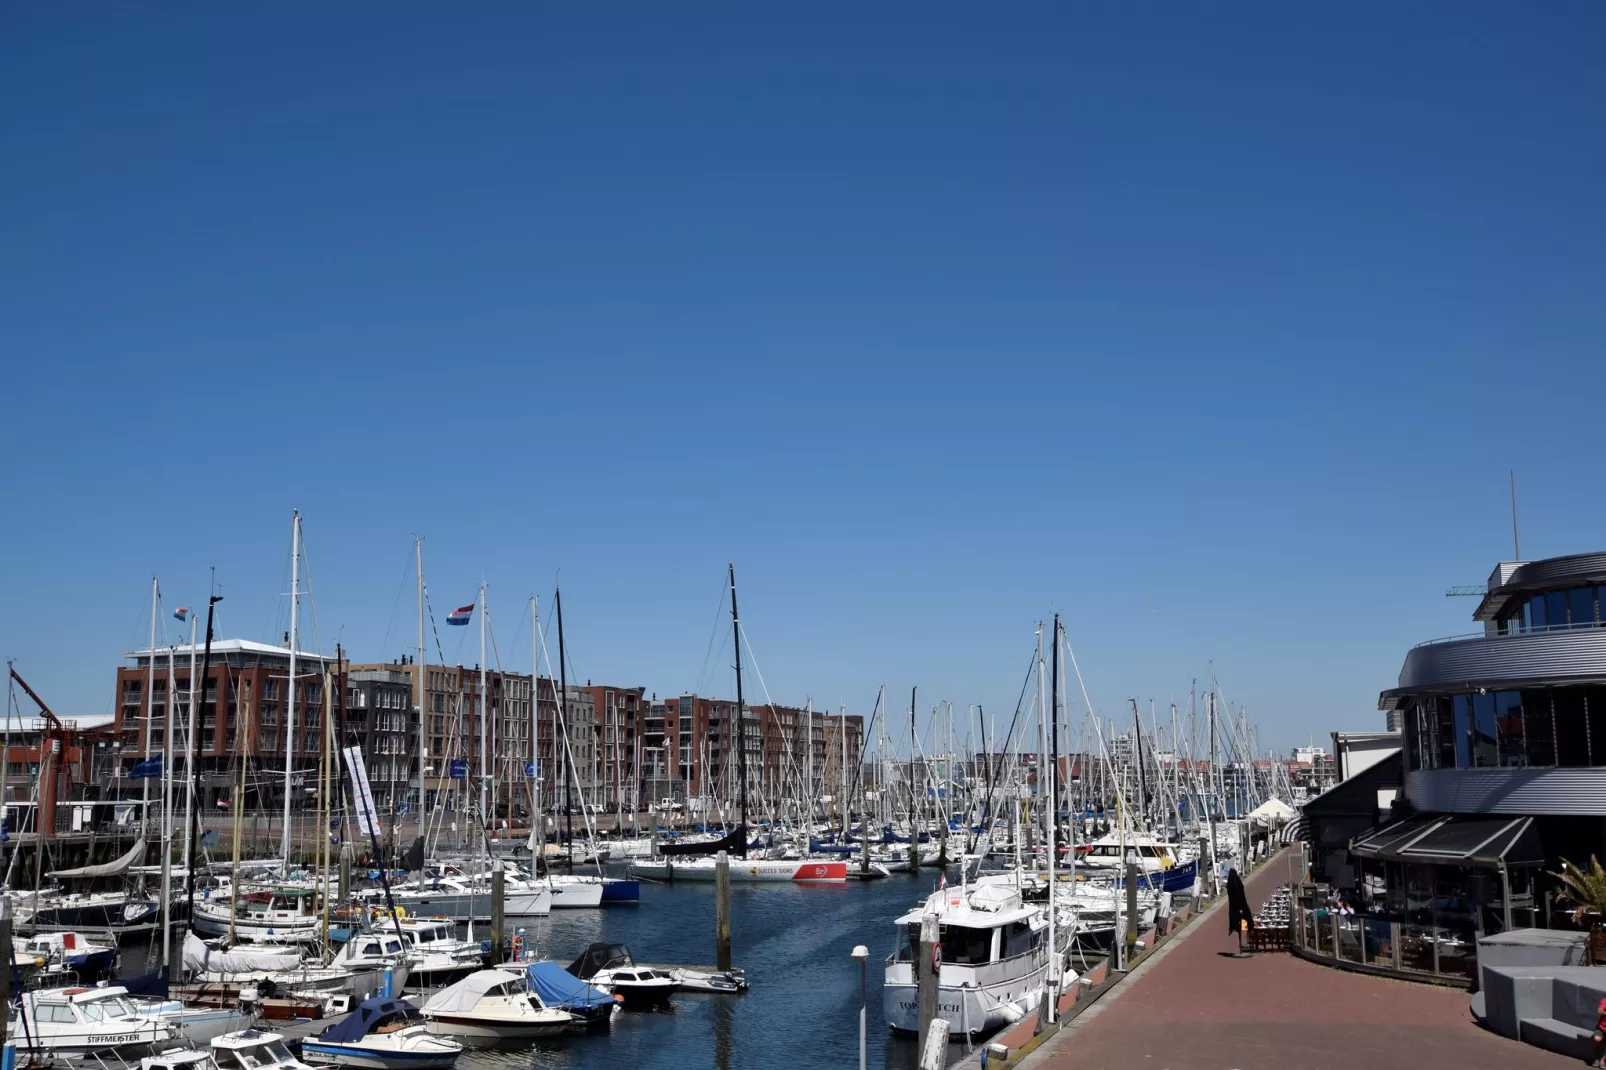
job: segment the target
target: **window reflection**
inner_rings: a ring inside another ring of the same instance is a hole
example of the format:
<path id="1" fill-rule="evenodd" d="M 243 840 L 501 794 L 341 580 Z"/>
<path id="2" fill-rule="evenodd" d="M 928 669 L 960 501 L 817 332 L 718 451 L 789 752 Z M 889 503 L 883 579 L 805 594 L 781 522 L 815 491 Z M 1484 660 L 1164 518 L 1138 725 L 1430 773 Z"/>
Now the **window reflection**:
<path id="1" fill-rule="evenodd" d="M 1550 691 L 1541 689 L 1522 691 L 1527 752 L 1527 765 L 1537 767 L 1555 766 L 1554 726 Z"/>
<path id="2" fill-rule="evenodd" d="M 1552 692 L 1558 764 L 1562 766 L 1586 766 L 1590 764 L 1590 753 L 1584 694 L 1584 688 L 1558 688 Z"/>
<path id="3" fill-rule="evenodd" d="M 1499 767 L 1494 695 L 1484 692 L 1472 696 L 1473 716 L 1472 753 L 1474 767 L 1481 768 Z"/>
<path id="4" fill-rule="evenodd" d="M 1460 768 L 1472 768 L 1469 745 L 1472 727 L 1471 701 L 1468 694 L 1453 695 L 1453 719 L 1455 742 L 1456 766 Z"/>
<path id="5" fill-rule="evenodd" d="M 1497 741 L 1498 763 L 1502 768 L 1522 767 L 1528 764 L 1524 731 L 1524 712 L 1521 693 L 1514 691 L 1502 691 L 1494 695 L 1496 737 Z"/>
<path id="6" fill-rule="evenodd" d="M 1595 601 L 1596 589 L 1592 587 L 1576 588 L 1568 593 L 1569 607 L 1569 624 L 1573 627 L 1592 626 L 1595 621 Z"/>

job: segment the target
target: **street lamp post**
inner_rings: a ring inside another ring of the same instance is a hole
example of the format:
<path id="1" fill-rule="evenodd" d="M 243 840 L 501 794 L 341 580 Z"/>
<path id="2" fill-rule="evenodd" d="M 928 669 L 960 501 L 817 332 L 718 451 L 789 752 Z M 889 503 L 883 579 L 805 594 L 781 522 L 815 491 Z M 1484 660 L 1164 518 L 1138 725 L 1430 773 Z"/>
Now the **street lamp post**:
<path id="1" fill-rule="evenodd" d="M 859 1013 L 859 1070 L 867 1070 L 867 1019 L 866 1005 L 868 948 L 864 945 L 856 945 L 851 953 L 851 958 L 859 963 L 861 974 L 861 987 Z"/>

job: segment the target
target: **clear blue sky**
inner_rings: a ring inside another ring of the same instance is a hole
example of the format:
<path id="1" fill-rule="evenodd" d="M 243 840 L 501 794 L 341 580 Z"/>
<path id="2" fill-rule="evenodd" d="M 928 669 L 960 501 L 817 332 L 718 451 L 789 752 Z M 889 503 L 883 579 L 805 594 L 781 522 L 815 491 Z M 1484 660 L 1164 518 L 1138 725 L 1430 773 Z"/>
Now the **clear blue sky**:
<path id="1" fill-rule="evenodd" d="M 144 639 L 149 576 L 161 576 L 167 606 L 203 604 L 209 565 L 224 586 L 223 634 L 270 640 L 284 627 L 290 509 L 305 513 L 319 636 L 365 659 L 395 657 L 411 642 L 410 534 L 425 534 L 427 575 L 441 615 L 487 579 L 504 663 L 528 665 L 525 599 L 563 579 L 572 662 L 596 681 L 730 694 L 729 653 L 707 656 L 725 561 L 736 560 L 746 622 L 772 695 L 867 711 L 876 688 L 1012 709 L 1037 620 L 1061 610 L 1100 711 L 1121 717 L 1127 696 L 1181 698 L 1210 664 L 1278 746 L 1381 723 L 1374 703 L 1414 641 L 1470 630 L 1471 600 L 1443 597 L 1512 554 L 1506 471 L 1518 470 L 1525 557 L 1606 548 L 1606 7 L 1459 3 L 1395 5 L 839 5 L 505 6 L 8 4 L 0 14 L 3 414 L 0 649 L 65 714 L 109 711 L 118 656 Z M 473 630 L 443 632 L 449 657 L 475 662 Z"/>

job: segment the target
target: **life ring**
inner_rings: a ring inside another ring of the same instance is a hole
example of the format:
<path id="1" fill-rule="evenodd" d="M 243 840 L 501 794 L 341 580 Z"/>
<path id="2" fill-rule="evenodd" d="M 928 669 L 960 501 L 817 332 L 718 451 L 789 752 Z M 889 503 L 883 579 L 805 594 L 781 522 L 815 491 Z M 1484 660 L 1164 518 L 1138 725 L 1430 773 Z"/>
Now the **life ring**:
<path id="1" fill-rule="evenodd" d="M 515 934 L 511 940 L 511 944 L 512 956 L 516 961 L 521 959 L 524 946 L 524 940 L 521 935 Z"/>

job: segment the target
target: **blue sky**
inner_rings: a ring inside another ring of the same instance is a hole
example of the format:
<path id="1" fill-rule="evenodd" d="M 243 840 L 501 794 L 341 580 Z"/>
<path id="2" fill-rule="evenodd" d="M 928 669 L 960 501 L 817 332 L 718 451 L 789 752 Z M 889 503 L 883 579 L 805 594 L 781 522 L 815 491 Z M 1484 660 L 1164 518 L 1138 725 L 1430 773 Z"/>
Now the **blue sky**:
<path id="1" fill-rule="evenodd" d="M 773 697 L 867 711 L 877 687 L 1012 710 L 1037 620 L 1062 611 L 1098 708 L 1119 718 L 1130 695 L 1165 703 L 1211 671 L 1279 747 L 1381 723 L 1374 703 L 1414 641 L 1471 630 L 1471 600 L 1443 597 L 1512 554 L 1506 472 L 1518 471 L 1525 557 L 1606 547 L 1601 341 L 1606 322 L 1606 10 L 1586 4 L 1285 5 L 685 5 L 386 7 L 9 5 L 0 16 L 0 135 L 12 149 L 0 174 L 0 343 L 6 350 L 0 648 L 63 714 L 109 711 L 117 656 L 143 639 L 153 572 L 169 605 L 203 603 L 210 565 L 224 587 L 222 633 L 271 641 L 285 627 L 290 509 L 304 512 L 319 636 L 364 658 L 396 657 L 411 641 L 410 536 L 425 535 L 427 576 L 440 615 L 487 580 L 504 664 L 528 665 L 527 597 L 563 580 L 571 658 L 580 676 L 667 692 L 731 692 L 728 650 L 708 654 L 725 561 L 737 563 L 746 626 Z M 454 628 L 447 657 L 478 658 Z"/>

